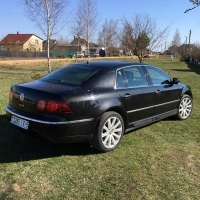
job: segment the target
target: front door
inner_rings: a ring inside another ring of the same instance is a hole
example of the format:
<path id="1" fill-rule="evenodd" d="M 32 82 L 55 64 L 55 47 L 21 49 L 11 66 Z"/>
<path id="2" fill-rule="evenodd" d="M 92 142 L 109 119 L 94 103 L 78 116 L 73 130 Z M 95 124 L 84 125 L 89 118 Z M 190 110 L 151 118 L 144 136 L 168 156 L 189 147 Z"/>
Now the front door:
<path id="1" fill-rule="evenodd" d="M 155 91 L 155 97 L 156 97 L 155 101 L 155 105 L 154 116 L 162 114 L 166 114 L 166 113 L 174 110 L 177 109 L 178 105 L 180 101 L 180 89 L 179 89 L 177 84 L 173 84 L 170 77 L 164 72 L 161 70 L 157 68 L 149 66 L 145 66 L 145 67 L 149 74 Z"/>

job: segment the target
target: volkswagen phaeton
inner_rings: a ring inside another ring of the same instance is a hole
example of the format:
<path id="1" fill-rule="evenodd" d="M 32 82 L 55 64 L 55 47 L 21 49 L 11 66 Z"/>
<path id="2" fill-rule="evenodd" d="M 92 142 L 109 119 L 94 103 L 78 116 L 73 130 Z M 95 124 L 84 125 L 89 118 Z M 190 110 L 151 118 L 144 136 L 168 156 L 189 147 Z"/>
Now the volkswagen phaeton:
<path id="1" fill-rule="evenodd" d="M 43 77 L 32 82 L 17 84 L 11 86 L 9 98 L 9 103 L 6 107 L 6 112 L 11 124 L 27 132 L 32 131 L 41 135 L 52 142 L 62 143 L 85 142 L 89 143 L 95 148 L 102 152 L 107 152 L 115 149 L 120 143 L 124 133 L 129 132 L 140 127 L 147 125 L 171 116 L 181 120 L 187 119 L 191 114 L 193 105 L 191 88 L 187 85 L 180 82 L 178 78 L 172 78 L 162 70 L 152 65 L 142 63 L 115 61 L 92 61 L 91 63 L 83 62 L 71 64 L 58 69 Z"/>

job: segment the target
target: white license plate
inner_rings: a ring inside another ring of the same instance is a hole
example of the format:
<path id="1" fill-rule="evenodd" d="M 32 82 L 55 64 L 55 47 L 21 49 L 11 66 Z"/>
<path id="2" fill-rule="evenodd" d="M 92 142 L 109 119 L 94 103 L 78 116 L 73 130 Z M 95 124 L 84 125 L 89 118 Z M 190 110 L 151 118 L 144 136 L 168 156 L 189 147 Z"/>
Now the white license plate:
<path id="1" fill-rule="evenodd" d="M 28 130 L 29 122 L 29 121 L 24 120 L 15 116 L 12 116 L 11 119 L 10 123 L 14 124 L 15 125 L 24 129 Z"/>

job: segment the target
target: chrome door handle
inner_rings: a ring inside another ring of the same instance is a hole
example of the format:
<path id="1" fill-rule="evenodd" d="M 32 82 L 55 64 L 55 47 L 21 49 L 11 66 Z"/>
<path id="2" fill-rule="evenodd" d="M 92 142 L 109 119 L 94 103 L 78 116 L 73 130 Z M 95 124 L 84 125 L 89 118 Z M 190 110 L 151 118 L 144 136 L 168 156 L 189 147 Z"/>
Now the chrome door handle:
<path id="1" fill-rule="evenodd" d="M 129 94 L 125 94 L 124 97 L 126 98 L 130 98 L 131 95 Z"/>
<path id="2" fill-rule="evenodd" d="M 161 90 L 156 90 L 156 94 L 160 94 L 161 92 Z"/>

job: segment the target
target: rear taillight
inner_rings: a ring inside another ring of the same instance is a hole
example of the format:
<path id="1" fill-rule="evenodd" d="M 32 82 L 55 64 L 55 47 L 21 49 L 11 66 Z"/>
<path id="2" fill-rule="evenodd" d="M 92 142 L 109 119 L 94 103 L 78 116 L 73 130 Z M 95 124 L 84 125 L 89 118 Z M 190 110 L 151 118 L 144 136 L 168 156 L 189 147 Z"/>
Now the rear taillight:
<path id="1" fill-rule="evenodd" d="M 45 111 L 47 103 L 47 101 L 45 100 L 39 100 L 36 105 L 37 110 L 44 111 Z"/>
<path id="2" fill-rule="evenodd" d="M 9 102 L 12 102 L 13 97 L 13 93 L 11 89 L 10 88 L 9 97 Z"/>
<path id="3" fill-rule="evenodd" d="M 55 100 L 45 100 L 41 99 L 43 100 L 39 100 L 36 105 L 36 109 L 40 111 L 48 112 L 53 113 L 72 113 L 72 112 L 69 106 L 65 101 Z"/>

